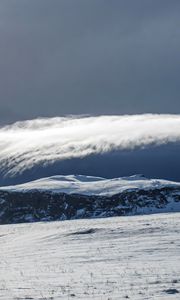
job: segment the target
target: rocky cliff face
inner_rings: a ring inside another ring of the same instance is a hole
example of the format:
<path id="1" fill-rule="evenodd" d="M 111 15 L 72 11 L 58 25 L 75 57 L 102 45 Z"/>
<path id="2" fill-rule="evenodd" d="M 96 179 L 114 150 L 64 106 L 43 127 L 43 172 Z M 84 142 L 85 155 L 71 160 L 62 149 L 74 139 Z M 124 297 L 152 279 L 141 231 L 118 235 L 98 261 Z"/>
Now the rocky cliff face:
<path id="1" fill-rule="evenodd" d="M 76 194 L 57 193 L 45 191 L 38 191 L 38 190 L 22 192 L 6 191 L 0 190 L 0 224 L 43 221 L 66 220 L 70 219 L 89 218 L 119 216 L 161 212 L 180 211 L 180 187 L 166 187 L 160 189 L 142 190 L 144 189 L 134 190 L 127 190 L 118 194 L 107 196 L 86 195 Z"/>

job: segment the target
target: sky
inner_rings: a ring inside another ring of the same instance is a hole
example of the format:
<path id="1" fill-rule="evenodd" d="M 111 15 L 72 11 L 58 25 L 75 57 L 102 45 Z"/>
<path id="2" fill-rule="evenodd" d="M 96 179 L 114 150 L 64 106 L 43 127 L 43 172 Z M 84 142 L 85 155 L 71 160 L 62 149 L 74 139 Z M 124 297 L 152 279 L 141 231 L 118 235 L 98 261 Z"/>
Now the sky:
<path id="1" fill-rule="evenodd" d="M 46 176 L 60 174 L 86 174 L 112 178 L 140 173 L 153 178 L 164 178 L 180 181 L 179 169 L 180 137 L 179 119 L 180 115 L 180 4 L 180 0 L 75 0 L 0 0 L 0 7 L 0 184 L 18 183 Z"/>
<path id="2" fill-rule="evenodd" d="M 38 117 L 50 117 L 68 115 L 84 115 L 160 113 L 180 113 L 180 61 L 179 57 L 180 49 L 180 0 L 174 0 L 97 0 L 30 0 L 0 0 L 0 124 L 10 123 L 19 120 L 30 119 Z"/>

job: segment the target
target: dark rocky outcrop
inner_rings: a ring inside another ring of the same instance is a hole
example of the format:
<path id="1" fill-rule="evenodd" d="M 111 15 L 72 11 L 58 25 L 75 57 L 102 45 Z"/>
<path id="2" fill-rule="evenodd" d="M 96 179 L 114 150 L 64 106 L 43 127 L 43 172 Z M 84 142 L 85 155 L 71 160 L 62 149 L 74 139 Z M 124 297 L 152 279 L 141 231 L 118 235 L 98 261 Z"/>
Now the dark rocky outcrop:
<path id="1" fill-rule="evenodd" d="M 166 188 L 147 190 L 128 190 L 112 196 L 101 196 L 91 195 L 91 196 L 75 194 L 55 193 L 35 190 L 31 191 L 22 192 L 4 191 L 0 190 L 0 224 L 43 221 L 64 220 L 73 219 L 102 217 L 119 216 L 158 212 L 165 211 L 180 211 L 180 188 L 166 187 Z"/>

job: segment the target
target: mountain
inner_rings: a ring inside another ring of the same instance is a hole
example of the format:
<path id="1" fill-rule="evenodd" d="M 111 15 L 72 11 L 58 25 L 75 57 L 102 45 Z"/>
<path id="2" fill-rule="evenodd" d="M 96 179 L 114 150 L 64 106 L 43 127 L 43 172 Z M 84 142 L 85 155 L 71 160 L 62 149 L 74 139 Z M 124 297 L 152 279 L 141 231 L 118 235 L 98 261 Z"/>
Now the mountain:
<path id="1" fill-rule="evenodd" d="M 0 188 L 0 224 L 9 223 L 59 220 L 102 217 L 119 216 L 141 214 L 146 214 L 160 212 L 180 211 L 180 183 L 156 179 L 148 179 L 141 175 L 135 175 L 128 177 L 124 177 L 111 179 L 107 179 L 99 177 L 76 175 L 63 176 L 59 175 L 45 178 L 20 185 L 8 186 Z"/>

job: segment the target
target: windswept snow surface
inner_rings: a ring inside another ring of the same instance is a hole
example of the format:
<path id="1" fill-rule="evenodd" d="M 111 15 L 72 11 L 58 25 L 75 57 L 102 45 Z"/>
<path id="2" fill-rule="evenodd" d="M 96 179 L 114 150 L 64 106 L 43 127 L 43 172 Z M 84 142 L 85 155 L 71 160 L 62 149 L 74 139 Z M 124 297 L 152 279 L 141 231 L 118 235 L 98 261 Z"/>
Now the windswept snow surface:
<path id="1" fill-rule="evenodd" d="M 0 190 L 7 190 L 23 192 L 29 191 L 31 190 L 50 191 L 58 193 L 76 194 L 91 195 L 111 195 L 120 193 L 126 190 L 143 189 L 159 189 L 165 187 L 180 187 L 180 183 L 157 179 L 147 179 L 141 175 L 135 175 L 127 177 L 116 178 L 112 179 L 107 179 L 99 177 L 88 176 L 80 175 L 74 175 L 64 176 L 59 175 L 41 179 L 23 184 L 5 187 L 1 187 Z"/>
<path id="2" fill-rule="evenodd" d="M 180 212 L 170 214 L 152 215 L 129 217 L 117 217 L 106 219 L 78 220 L 59 222 L 22 224 L 18 225 L 0 225 L 0 300 L 28 299 L 43 300 L 75 299 L 118 300 L 122 299 L 145 300 L 159 300 L 180 299 L 180 241 L 179 237 L 180 227 Z"/>

